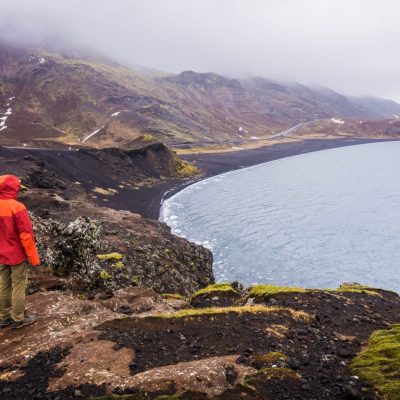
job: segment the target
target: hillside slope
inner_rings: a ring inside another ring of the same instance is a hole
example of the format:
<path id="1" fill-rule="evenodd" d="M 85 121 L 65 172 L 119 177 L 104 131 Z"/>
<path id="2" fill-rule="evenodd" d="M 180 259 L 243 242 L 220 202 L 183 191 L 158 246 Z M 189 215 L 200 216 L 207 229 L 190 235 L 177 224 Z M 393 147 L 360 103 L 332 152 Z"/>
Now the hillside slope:
<path id="1" fill-rule="evenodd" d="M 349 98 L 325 88 L 311 88 L 298 84 L 281 84 L 261 78 L 255 78 L 243 80 L 231 79 L 212 73 L 196 73 L 188 70 L 177 75 L 132 70 L 100 57 L 71 51 L 57 52 L 0 43 L 0 145 L 54 146 L 55 142 L 70 145 L 86 145 L 104 147 L 129 145 L 131 141 L 143 135 L 150 141 L 152 137 L 170 144 L 211 140 L 231 140 L 271 134 L 302 122 L 333 117 L 390 118 L 400 113 L 400 105 L 391 101 L 371 98 Z"/>

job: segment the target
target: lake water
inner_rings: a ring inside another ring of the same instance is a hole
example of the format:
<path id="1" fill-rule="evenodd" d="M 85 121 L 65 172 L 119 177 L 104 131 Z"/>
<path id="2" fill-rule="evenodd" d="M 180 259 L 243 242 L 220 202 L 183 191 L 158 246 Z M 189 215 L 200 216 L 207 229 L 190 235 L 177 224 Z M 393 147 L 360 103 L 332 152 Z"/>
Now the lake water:
<path id="1" fill-rule="evenodd" d="M 309 287 L 336 287 L 343 282 L 355 282 L 400 291 L 400 142 L 361 145 L 321 151 L 282 159 L 227 173 L 195 183 L 164 202 L 160 218 L 169 224 L 175 234 L 204 245 L 212 250 L 215 258 L 214 270 L 217 281 L 229 281 L 238 280 L 245 284 L 268 283 Z"/>

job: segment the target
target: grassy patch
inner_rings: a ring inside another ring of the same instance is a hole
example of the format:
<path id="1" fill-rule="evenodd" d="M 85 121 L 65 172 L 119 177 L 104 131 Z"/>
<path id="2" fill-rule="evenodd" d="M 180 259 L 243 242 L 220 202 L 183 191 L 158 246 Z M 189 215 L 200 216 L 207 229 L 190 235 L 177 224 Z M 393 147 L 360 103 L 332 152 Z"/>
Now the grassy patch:
<path id="1" fill-rule="evenodd" d="M 269 325 L 265 330 L 267 332 L 279 338 L 283 338 L 287 332 L 288 332 L 289 328 L 281 324 L 271 324 L 273 325 Z"/>
<path id="2" fill-rule="evenodd" d="M 114 195 L 118 193 L 119 192 L 115 189 L 109 188 L 107 189 L 99 187 L 95 187 L 97 188 L 92 189 L 93 192 L 104 195 Z"/>
<path id="3" fill-rule="evenodd" d="M 291 318 L 301 320 L 308 321 L 311 319 L 311 315 L 303 311 L 299 311 L 285 307 L 269 307 L 261 305 L 254 306 L 242 306 L 220 307 L 196 309 L 190 309 L 177 311 L 177 312 L 153 315 L 156 318 L 180 318 L 200 316 L 208 315 L 211 316 L 231 313 L 242 314 L 248 313 L 253 314 L 261 313 L 266 314 L 288 314 Z"/>
<path id="4" fill-rule="evenodd" d="M 233 288 L 230 283 L 219 283 L 215 284 L 209 285 L 208 286 L 199 290 L 192 295 L 192 299 L 196 298 L 198 296 L 214 292 L 232 292 L 236 294 L 238 294 L 239 293 L 235 290 Z"/>
<path id="5" fill-rule="evenodd" d="M 386 400 L 400 400 L 400 324 L 392 326 L 390 329 L 377 331 L 372 334 L 369 340 L 367 349 L 359 354 L 353 361 L 351 365 L 352 372 L 371 383 L 384 395 Z"/>
<path id="6" fill-rule="evenodd" d="M 115 252 L 107 254 L 100 254 L 96 255 L 97 258 L 102 261 L 104 260 L 107 261 L 118 261 L 122 260 L 123 256 L 122 254 Z"/>
<path id="7" fill-rule="evenodd" d="M 266 379 L 268 380 L 273 379 L 277 379 L 281 380 L 286 379 L 294 379 L 298 381 L 302 379 L 301 375 L 292 370 L 288 368 L 263 368 L 255 374 L 245 378 L 245 383 L 250 384 L 254 383 L 262 379 Z"/>
<path id="8" fill-rule="evenodd" d="M 260 297 L 271 296 L 284 293 L 304 293 L 310 290 L 302 288 L 294 287 L 290 287 L 270 285 L 257 285 L 252 287 L 249 293 L 249 297 Z"/>

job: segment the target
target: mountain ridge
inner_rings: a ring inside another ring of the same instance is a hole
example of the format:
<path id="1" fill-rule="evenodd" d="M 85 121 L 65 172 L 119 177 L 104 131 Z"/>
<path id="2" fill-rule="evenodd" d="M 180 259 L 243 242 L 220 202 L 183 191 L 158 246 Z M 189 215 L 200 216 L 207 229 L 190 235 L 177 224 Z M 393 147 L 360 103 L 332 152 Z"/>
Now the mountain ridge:
<path id="1" fill-rule="evenodd" d="M 88 145 L 97 147 L 124 146 L 143 135 L 171 144 L 209 140 L 220 141 L 271 135 L 302 122 L 335 117 L 373 119 L 392 118 L 400 113 L 400 105 L 390 100 L 373 98 L 347 97 L 327 88 L 313 88 L 298 84 L 283 84 L 259 77 L 244 79 L 231 79 L 215 73 L 199 73 L 192 71 L 184 71 L 177 75 L 130 69 L 100 56 L 94 55 L 85 56 L 73 51 L 53 52 L 48 50 L 7 44 L 3 42 L 0 46 L 1 57 L 0 64 L 0 139 L 2 145 L 17 146 L 42 145 L 55 142 L 70 145 Z"/>

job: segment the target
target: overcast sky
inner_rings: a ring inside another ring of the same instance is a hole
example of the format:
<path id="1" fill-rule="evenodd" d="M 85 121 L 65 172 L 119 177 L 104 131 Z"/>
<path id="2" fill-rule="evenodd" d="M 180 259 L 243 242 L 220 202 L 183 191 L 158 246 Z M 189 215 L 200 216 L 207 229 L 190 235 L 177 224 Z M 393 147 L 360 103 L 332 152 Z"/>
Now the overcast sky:
<path id="1" fill-rule="evenodd" d="M 0 0 L 0 30 L 2 35 L 35 38 L 43 38 L 55 35 L 91 47 L 125 64 L 146 66 L 170 72 L 179 72 L 190 69 L 200 72 L 216 72 L 235 77 L 254 75 L 275 79 L 327 86 L 344 93 L 359 95 L 368 94 L 390 98 L 400 101 L 400 86 L 398 76 L 400 69 L 400 2 L 396 0 Z"/>

